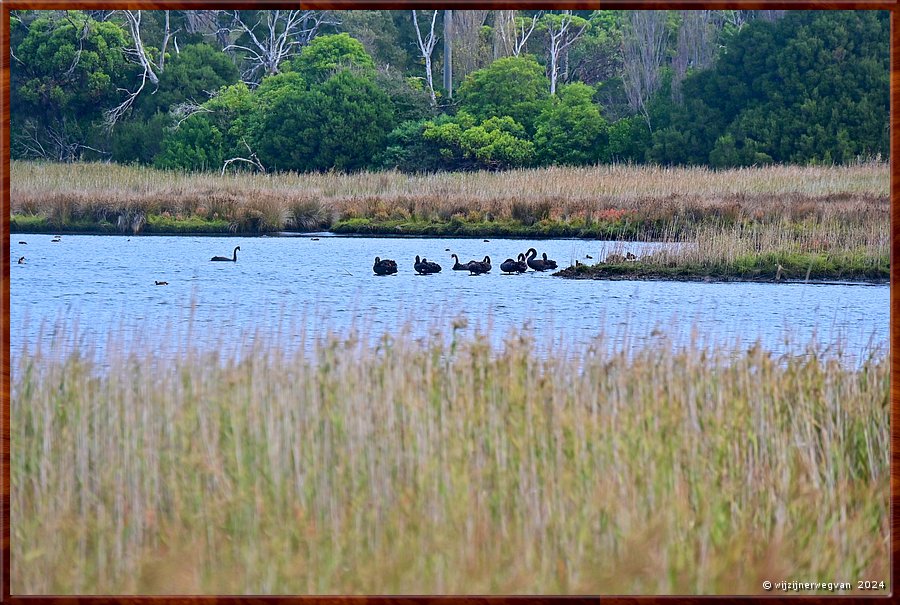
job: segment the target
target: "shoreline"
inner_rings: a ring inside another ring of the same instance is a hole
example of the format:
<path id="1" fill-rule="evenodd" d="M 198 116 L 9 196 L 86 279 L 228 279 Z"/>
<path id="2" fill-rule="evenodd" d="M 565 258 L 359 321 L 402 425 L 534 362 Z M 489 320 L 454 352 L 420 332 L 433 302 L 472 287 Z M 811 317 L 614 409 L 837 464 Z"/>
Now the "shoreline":
<path id="1" fill-rule="evenodd" d="M 608 281 L 654 281 L 720 283 L 770 283 L 836 285 L 890 285 L 890 269 L 873 268 L 867 271 L 843 270 L 839 268 L 829 270 L 803 271 L 782 269 L 780 275 L 777 269 L 758 270 L 751 273 L 736 270 L 730 273 L 727 269 L 707 267 L 678 267 L 664 268 L 638 262 L 628 264 L 571 266 L 553 273 L 553 276 L 565 279 Z"/>

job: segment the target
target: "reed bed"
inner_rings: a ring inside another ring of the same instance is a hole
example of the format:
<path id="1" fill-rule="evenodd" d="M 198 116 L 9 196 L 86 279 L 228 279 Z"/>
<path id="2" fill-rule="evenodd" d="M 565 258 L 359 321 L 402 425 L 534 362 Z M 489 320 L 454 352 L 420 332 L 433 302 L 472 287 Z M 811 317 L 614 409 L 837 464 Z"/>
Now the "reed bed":
<path id="1" fill-rule="evenodd" d="M 402 329 L 371 347 L 369 338 L 354 332 L 313 338 L 309 347 L 258 338 L 239 349 L 240 355 L 184 349 L 178 356 L 158 355 L 152 346 L 109 348 L 101 355 L 84 348 L 27 350 L 14 362 L 12 389 L 12 593 L 354 593 L 399 594 L 763 593 L 762 580 L 854 581 L 889 578 L 889 372 L 886 354 L 875 346 L 859 364 L 843 363 L 839 349 L 806 348 L 805 354 L 777 358 L 760 347 L 677 345 L 661 334 L 650 346 L 612 351 L 600 340 L 575 352 L 582 363 L 552 351 L 539 360 L 528 332 L 510 334 L 501 348 L 491 347 L 483 334 L 418 340 Z"/>
<path id="2" fill-rule="evenodd" d="M 561 273 L 567 277 L 626 277 L 754 279 L 839 279 L 888 281 L 890 273 L 890 233 L 888 222 L 863 225 L 848 225 L 835 220 L 799 226 L 789 223 L 745 224 L 737 225 L 713 224 L 701 226 L 693 230 L 689 237 L 675 237 L 666 239 L 671 244 L 627 261 L 628 245 L 620 242 L 606 246 L 596 264 L 569 267 Z"/>
<path id="3" fill-rule="evenodd" d="M 872 162 L 849 166 L 815 167 L 779 166 L 716 171 L 705 168 L 670 168 L 626 165 L 413 175 L 396 172 L 300 174 L 238 174 L 187 173 L 105 164 L 56 164 L 14 161 L 11 166 L 11 208 L 13 215 L 45 217 L 58 226 L 78 220 L 105 221 L 131 228 L 136 213 L 162 221 L 225 221 L 233 230 L 250 231 L 327 228 L 344 221 L 348 229 L 360 228 L 351 221 L 372 221 L 394 228 L 400 223 L 486 223 L 485 229 L 500 229 L 503 221 L 531 227 L 540 222 L 575 225 L 588 231 L 595 224 L 648 224 L 654 233 L 709 218 L 732 221 L 838 221 L 855 224 L 871 224 L 889 217 L 889 171 L 886 163 Z"/>

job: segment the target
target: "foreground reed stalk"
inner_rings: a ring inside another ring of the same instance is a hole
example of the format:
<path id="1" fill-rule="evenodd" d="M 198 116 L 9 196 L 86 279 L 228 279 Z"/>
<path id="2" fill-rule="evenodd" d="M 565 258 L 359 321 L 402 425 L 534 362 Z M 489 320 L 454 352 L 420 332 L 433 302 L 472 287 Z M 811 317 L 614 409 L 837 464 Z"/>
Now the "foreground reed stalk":
<path id="1" fill-rule="evenodd" d="M 371 348 L 364 336 L 331 337 L 289 353 L 279 342 L 257 342 L 234 358 L 188 350 L 175 359 L 151 352 L 27 352 L 14 364 L 12 392 L 12 593 L 731 593 L 762 593 L 761 581 L 889 579 L 888 363 L 881 352 L 857 365 L 810 347 L 803 356 L 776 359 L 759 347 L 736 349 L 676 345 L 662 337 L 648 348 L 611 354 L 605 342 L 566 354 L 552 351 L 539 360 L 528 334 L 512 335 L 498 351 L 479 335 L 421 342 L 402 332 Z"/>

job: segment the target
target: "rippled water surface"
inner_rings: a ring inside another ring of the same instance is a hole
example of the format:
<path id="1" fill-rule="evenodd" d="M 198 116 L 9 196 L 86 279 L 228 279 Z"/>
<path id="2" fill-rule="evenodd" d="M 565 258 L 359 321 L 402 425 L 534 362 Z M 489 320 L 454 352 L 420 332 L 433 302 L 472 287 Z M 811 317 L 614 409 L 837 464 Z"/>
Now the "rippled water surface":
<path id="1" fill-rule="evenodd" d="M 814 339 L 828 346 L 841 340 L 847 354 L 858 354 L 872 343 L 887 348 L 889 286 L 564 280 L 545 273 L 501 276 L 499 263 L 533 246 L 566 267 L 577 259 L 588 263 L 623 245 L 587 240 L 544 240 L 332 237 L 173 237 L 64 236 L 55 244 L 48 235 L 11 235 L 11 346 L 14 359 L 24 346 L 48 340 L 55 324 L 71 326 L 78 319 L 80 339 L 102 349 L 110 336 L 128 339 L 166 334 L 170 340 L 187 339 L 198 347 L 217 347 L 279 330 L 286 337 L 345 330 L 352 324 L 367 326 L 373 335 L 396 330 L 405 323 L 423 337 L 465 315 L 469 331 L 480 325 L 499 344 L 512 327 L 529 325 L 542 347 L 589 342 L 603 331 L 611 343 L 639 342 L 658 327 L 683 340 L 693 333 L 706 342 L 760 341 L 776 353 Z M 451 251 L 464 262 L 490 255 L 495 269 L 490 274 L 476 277 L 452 270 Z M 418 277 L 411 266 L 416 254 L 443 264 L 442 274 Z M 375 277 L 371 267 L 375 256 L 397 260 L 400 272 L 390 277 Z M 209 262 L 211 255 L 230 255 L 235 245 L 241 245 L 237 263 Z M 623 248 L 638 253 L 654 244 L 626 244 Z M 169 282 L 167 286 L 154 286 L 156 280 Z"/>

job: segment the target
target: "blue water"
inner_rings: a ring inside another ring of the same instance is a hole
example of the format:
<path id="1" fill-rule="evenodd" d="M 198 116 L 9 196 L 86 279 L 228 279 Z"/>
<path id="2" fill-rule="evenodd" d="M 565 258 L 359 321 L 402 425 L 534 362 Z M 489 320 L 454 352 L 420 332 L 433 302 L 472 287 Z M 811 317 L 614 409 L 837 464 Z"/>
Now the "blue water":
<path id="1" fill-rule="evenodd" d="M 500 275 L 499 263 L 533 246 L 566 267 L 578 259 L 588 264 L 612 251 L 641 252 L 654 246 L 581 240 L 545 240 L 335 237 L 247 237 L 63 236 L 58 244 L 48 235 L 13 235 L 11 242 L 11 350 L 14 361 L 24 347 L 49 346 L 58 327 L 70 331 L 77 322 L 79 340 L 101 350 L 115 342 L 188 342 L 196 348 L 219 348 L 278 333 L 282 341 L 346 331 L 351 325 L 362 326 L 374 337 L 406 325 L 423 339 L 440 330 L 446 334 L 453 321 L 466 317 L 465 331 L 482 330 L 498 345 L 511 329 L 528 325 L 541 348 L 566 346 L 573 350 L 604 333 L 611 346 L 636 346 L 662 331 L 679 341 L 694 337 L 708 343 L 756 342 L 775 352 L 799 351 L 812 340 L 826 347 L 838 344 L 847 355 L 856 356 L 875 345 L 887 349 L 889 310 L 888 285 L 729 283 L 565 280 L 541 272 L 510 276 Z M 474 277 L 450 270 L 452 251 L 464 262 L 490 255 L 495 269 L 490 274 Z M 416 276 L 412 266 L 416 254 L 443 264 L 443 273 L 431 276 Z M 401 269 L 397 275 L 377 278 L 372 271 L 374 256 L 396 259 Z M 237 263 L 210 262 L 211 255 L 229 255 L 240 244 Z"/>

